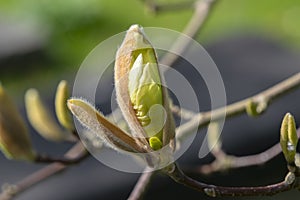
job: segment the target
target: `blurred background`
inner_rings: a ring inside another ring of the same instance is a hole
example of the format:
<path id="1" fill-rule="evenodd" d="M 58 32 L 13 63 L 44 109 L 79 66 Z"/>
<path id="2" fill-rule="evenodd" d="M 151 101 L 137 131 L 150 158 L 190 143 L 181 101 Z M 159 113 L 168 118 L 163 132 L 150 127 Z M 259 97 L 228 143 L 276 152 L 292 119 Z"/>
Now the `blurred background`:
<path id="1" fill-rule="evenodd" d="M 155 14 L 145 7 L 144 2 L 137 0 L 120 1 L 116 0 L 12 0 L 8 1 L 0 0 L 0 80 L 18 104 L 23 116 L 25 117 L 23 98 L 25 90 L 34 86 L 40 91 L 49 108 L 53 108 L 54 93 L 58 82 L 63 78 L 72 82 L 82 61 L 97 44 L 111 36 L 126 30 L 132 24 L 139 24 L 145 27 L 162 27 L 182 31 L 193 12 L 192 8 Z M 251 96 L 300 71 L 300 1 L 296 0 L 283 1 L 279 0 L 220 0 L 213 11 L 205 27 L 196 38 L 204 46 L 216 63 L 223 77 L 229 103 Z M 108 168 L 90 157 L 87 161 L 73 167 L 69 170 L 40 184 L 19 196 L 17 200 L 36 199 L 62 199 L 66 200 L 95 199 L 126 199 L 139 175 L 120 172 Z M 226 151 L 236 155 L 245 155 L 261 152 L 277 142 L 279 138 L 278 131 L 282 117 L 288 111 L 293 113 L 300 125 L 300 92 L 299 90 L 275 102 L 268 110 L 266 114 L 256 119 L 250 119 L 246 115 L 227 121 L 222 135 Z M 193 175 L 206 182 L 225 185 L 261 185 L 281 180 L 286 172 L 285 163 L 282 154 L 263 166 L 234 170 L 224 173 L 218 173 L 208 176 Z M 206 199 L 204 195 L 178 185 L 165 177 L 157 176 L 147 194 L 146 199 L 184 198 L 191 199 Z M 0 153 L 0 184 L 13 183 L 42 166 L 8 160 Z M 47 142 L 31 129 L 33 142 L 36 149 L 54 155 L 60 155 L 69 148 L 71 144 L 59 144 Z M 211 161 L 210 157 L 200 160 L 197 156 L 200 142 L 204 134 L 199 134 L 190 149 L 179 161 L 183 166 L 198 165 Z M 191 76 L 191 81 L 203 98 L 200 107 L 205 110 L 209 110 L 209 99 L 205 99 L 208 95 L 205 86 Z M 105 113 L 109 113 L 110 98 L 102 94 L 99 98 L 98 106 Z M 275 196 L 274 199 L 299 199 L 299 193 L 293 191 Z M 113 84 L 113 74 L 107 74 L 107 93 L 111 93 Z M 180 2 L 179 0 L 157 0 L 158 3 L 169 3 Z M 179 60 L 176 64 L 179 71 L 184 62 Z M 189 76 L 189 71 L 181 71 Z"/>

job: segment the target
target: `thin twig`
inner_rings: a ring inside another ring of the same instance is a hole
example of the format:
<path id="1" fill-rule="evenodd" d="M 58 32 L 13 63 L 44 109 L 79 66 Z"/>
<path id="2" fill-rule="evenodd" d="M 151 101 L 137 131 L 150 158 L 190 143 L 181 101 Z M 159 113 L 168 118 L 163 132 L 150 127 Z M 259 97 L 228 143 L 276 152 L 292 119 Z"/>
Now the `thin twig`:
<path id="1" fill-rule="evenodd" d="M 153 0 L 143 0 L 144 3 L 150 11 L 156 14 L 159 12 L 174 11 L 182 10 L 191 8 L 193 6 L 194 2 L 194 1 L 189 0 L 189 1 L 186 0 L 184 1 L 172 3 L 159 4 Z"/>
<path id="2" fill-rule="evenodd" d="M 135 185 L 135 186 L 130 195 L 128 198 L 128 200 L 138 200 L 142 199 L 148 187 L 151 182 L 151 180 L 153 177 L 155 173 L 155 171 L 150 171 L 148 170 L 150 169 L 146 168 Z"/>
<path id="3" fill-rule="evenodd" d="M 170 108 L 171 112 L 177 116 L 183 119 L 187 120 L 191 120 L 197 113 L 196 113 L 184 108 L 180 108 L 180 107 L 171 103 Z"/>
<path id="4" fill-rule="evenodd" d="M 84 154 L 83 154 L 79 157 L 73 158 L 69 159 L 71 158 L 62 157 L 64 158 L 56 158 L 46 155 L 39 155 L 35 158 L 34 162 L 37 163 L 53 163 L 55 162 L 60 163 L 66 165 L 72 165 L 77 164 L 86 158 L 90 154 L 86 153 Z"/>
<path id="5" fill-rule="evenodd" d="M 278 143 L 263 152 L 257 154 L 246 156 L 236 157 L 238 156 L 229 155 L 222 151 L 221 152 L 221 156 L 216 155 L 216 160 L 209 164 L 198 167 L 194 170 L 192 170 L 192 171 L 204 174 L 208 174 L 219 171 L 237 168 L 246 167 L 263 164 L 272 159 L 276 156 L 280 154 L 282 152 L 281 147 L 279 143 Z M 298 137 L 299 139 L 300 137 L 300 127 L 297 131 Z"/>
<path id="6" fill-rule="evenodd" d="M 194 38 L 203 27 L 209 15 L 211 10 L 217 1 L 218 0 L 198 0 L 195 4 L 195 10 L 193 15 L 183 31 L 183 34 L 191 38 Z M 169 51 L 164 55 L 160 61 L 161 64 L 171 67 L 176 61 L 179 57 L 179 55 L 181 55 L 186 51 L 189 46 L 191 42 L 191 40 L 187 40 L 185 37 L 181 37 L 176 40 L 174 44 Z M 176 51 L 176 54 L 171 53 Z"/>
<path id="7" fill-rule="evenodd" d="M 6 188 L 8 189 L 4 189 L 0 195 L 0 200 L 11 200 L 14 196 L 18 195 L 29 188 L 46 179 L 49 177 L 54 175 L 66 169 L 69 165 L 61 164 L 63 163 L 56 162 L 45 167 L 40 170 L 33 173 L 28 176 L 15 184 L 9 185 L 11 186 Z M 85 148 L 81 142 L 79 142 L 71 148 L 65 155 L 65 158 L 69 159 L 73 159 L 87 157 L 85 156 L 87 152 Z"/>
<path id="8" fill-rule="evenodd" d="M 217 121 L 223 117 L 231 117 L 239 115 L 245 113 L 248 102 L 251 100 L 259 105 L 268 105 L 278 98 L 300 87 L 300 72 L 296 74 L 264 91 L 254 96 L 240 101 L 224 107 L 214 110 L 206 112 L 198 113 L 200 114 L 195 115 L 193 119 L 187 122 L 176 129 L 176 136 L 179 143 L 185 139 L 191 133 L 196 129 L 204 127 L 212 121 Z"/>
<path id="9" fill-rule="evenodd" d="M 299 177 L 295 177 L 295 174 L 289 172 L 284 181 L 274 184 L 265 186 L 251 187 L 228 187 L 218 186 L 212 185 L 197 181 L 186 175 L 180 170 L 176 164 L 174 164 L 173 169 L 165 173 L 171 177 L 174 181 L 196 190 L 203 192 L 212 197 L 223 196 L 252 196 L 273 195 L 282 192 L 287 191 L 293 188 L 299 188 L 299 180 L 298 182 Z"/>

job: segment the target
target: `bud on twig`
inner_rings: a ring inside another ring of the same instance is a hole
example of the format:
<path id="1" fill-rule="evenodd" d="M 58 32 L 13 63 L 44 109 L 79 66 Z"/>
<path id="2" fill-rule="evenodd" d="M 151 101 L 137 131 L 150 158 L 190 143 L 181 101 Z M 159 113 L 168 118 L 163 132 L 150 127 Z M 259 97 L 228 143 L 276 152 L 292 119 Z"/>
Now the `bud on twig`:
<path id="1" fill-rule="evenodd" d="M 173 149 L 174 149 L 174 138 L 175 128 L 173 118 L 169 108 L 168 94 L 166 88 L 162 86 L 162 78 L 158 68 L 158 64 L 155 52 L 149 41 L 148 41 L 141 28 L 137 25 L 132 25 L 128 31 L 123 42 L 116 55 L 115 70 L 115 84 L 118 104 L 133 134 L 139 144 L 144 146 L 149 149 L 157 150 L 167 145 Z"/>
<path id="2" fill-rule="evenodd" d="M 30 89 L 26 92 L 25 97 L 25 106 L 27 113 L 27 114 L 29 121 L 35 130 L 43 137 L 48 140 L 53 141 L 57 141 L 55 142 L 66 140 L 72 137 L 72 135 L 64 132 L 61 127 L 57 124 L 55 120 L 50 113 L 43 103 L 37 90 L 33 89 Z"/>
<path id="3" fill-rule="evenodd" d="M 298 139 L 296 127 L 294 117 L 289 113 L 287 113 L 284 118 L 282 122 L 281 129 L 280 140 L 280 144 L 286 160 L 288 163 L 289 164 L 293 164 L 295 161 L 296 149 L 298 141 Z"/>
<path id="4" fill-rule="evenodd" d="M 127 134 L 117 126 L 108 120 L 91 105 L 82 99 L 71 98 L 67 104 L 73 115 L 88 129 L 100 137 L 104 143 L 118 151 L 124 151 L 138 153 L 143 156 L 149 166 L 154 167 L 168 164 L 172 159 L 171 151 L 175 149 L 174 141 L 175 129 L 174 120 L 169 107 L 169 99 L 167 89 L 161 85 L 163 81 L 160 75 L 157 59 L 154 50 L 138 25 L 133 25 L 129 29 L 123 42 L 117 53 L 115 65 L 115 83 L 117 99 L 119 106 L 125 120 L 130 128 L 131 134 Z M 154 152 L 154 151 L 162 149 L 162 151 Z"/>
<path id="5" fill-rule="evenodd" d="M 69 95 L 68 83 L 66 82 L 68 81 L 62 80 L 59 84 L 57 88 L 55 100 L 55 109 L 58 120 L 62 126 L 69 130 L 73 131 L 74 129 L 74 125 L 71 116 L 67 107 L 67 100 L 70 96 Z"/>
<path id="6" fill-rule="evenodd" d="M 11 98 L 8 95 L 0 83 L 0 148 L 6 157 L 10 159 L 23 160 L 33 161 L 36 155 L 33 149 L 28 132 L 27 128 L 16 107 L 13 103 Z"/>
<path id="7" fill-rule="evenodd" d="M 254 101 L 254 99 L 250 98 L 252 99 L 249 99 L 246 105 L 246 113 L 249 115 L 247 116 L 256 117 L 260 115 L 266 111 L 268 104 L 263 98 L 260 98 L 260 101 Z"/>

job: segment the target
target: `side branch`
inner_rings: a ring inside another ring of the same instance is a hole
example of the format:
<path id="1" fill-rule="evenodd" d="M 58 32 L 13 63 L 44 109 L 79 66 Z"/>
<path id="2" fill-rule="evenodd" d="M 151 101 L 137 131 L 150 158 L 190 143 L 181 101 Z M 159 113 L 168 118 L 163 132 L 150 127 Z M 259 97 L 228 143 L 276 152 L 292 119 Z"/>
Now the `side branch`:
<path id="1" fill-rule="evenodd" d="M 129 197 L 128 196 L 128 200 L 138 200 L 142 199 L 147 189 L 151 182 L 151 180 L 154 176 L 155 175 L 155 171 L 150 171 L 150 173 L 148 168 L 145 169 L 145 170 L 139 178 L 139 179 L 131 193 Z"/>
<path id="2" fill-rule="evenodd" d="M 150 11 L 155 13 L 155 14 L 159 12 L 172 11 L 176 11 L 180 10 L 187 9 L 191 8 L 194 3 L 195 2 L 190 0 L 186 1 L 179 2 L 173 3 L 169 3 L 159 4 L 154 1 L 156 0 L 143 0 L 144 3 Z"/>
<path id="3" fill-rule="evenodd" d="M 45 167 L 40 170 L 33 173 L 22 180 L 13 185 L 9 185 L 5 188 L 4 189 L 0 195 L 0 200 L 10 200 L 15 196 L 19 194 L 42 181 L 47 179 L 47 178 L 56 174 L 62 171 L 68 167 L 68 165 L 60 163 L 61 162 L 56 162 L 54 163 L 49 165 Z M 65 159 L 75 160 L 79 158 L 86 158 L 87 151 L 81 142 L 79 142 L 71 148 L 65 155 Z"/>
<path id="4" fill-rule="evenodd" d="M 167 172 L 167 175 L 171 177 L 175 181 L 186 186 L 201 192 L 203 192 L 209 196 L 213 197 L 222 196 L 222 197 L 229 196 L 252 196 L 273 195 L 282 192 L 287 191 L 293 188 L 299 188 L 299 180 L 298 182 L 299 177 L 296 177 L 294 173 L 289 172 L 286 177 L 284 181 L 274 184 L 265 186 L 251 187 L 227 187 L 211 185 L 197 181 L 184 174 L 177 166 L 175 163 L 172 171 Z"/>
<path id="5" fill-rule="evenodd" d="M 245 156 L 241 156 L 239 157 L 226 154 L 223 150 L 220 150 L 215 154 L 216 160 L 209 164 L 208 164 L 198 167 L 194 170 L 192 168 L 192 171 L 197 173 L 208 174 L 219 171 L 224 170 L 251 166 L 258 165 L 265 163 L 281 153 L 282 151 L 281 147 L 279 143 L 278 143 L 263 152 L 257 154 Z M 300 127 L 297 131 L 298 138 L 300 138 Z"/>
<path id="6" fill-rule="evenodd" d="M 214 110 L 206 112 L 195 114 L 192 120 L 188 122 L 177 128 L 176 132 L 177 136 L 177 142 L 183 141 L 191 132 L 199 127 L 200 128 L 204 127 L 212 121 L 217 121 L 223 117 L 231 117 L 236 116 L 242 114 L 246 112 L 246 108 L 249 101 L 252 101 L 258 105 L 258 107 L 268 106 L 271 103 L 276 99 L 300 87 L 300 72 L 266 90 L 254 96 L 240 101 L 224 107 Z"/>
<path id="7" fill-rule="evenodd" d="M 188 23 L 184 29 L 182 33 L 192 38 L 194 38 L 203 27 L 209 15 L 211 10 L 217 1 L 218 0 L 198 0 L 195 4 L 195 10 L 193 15 Z M 191 40 L 188 40 L 184 38 L 179 38 L 175 41 L 174 45 L 171 48 L 169 52 L 177 52 L 177 55 L 170 53 L 166 53 L 162 58 L 160 61 L 161 64 L 171 67 L 176 61 L 182 53 L 186 51 L 190 44 Z"/>

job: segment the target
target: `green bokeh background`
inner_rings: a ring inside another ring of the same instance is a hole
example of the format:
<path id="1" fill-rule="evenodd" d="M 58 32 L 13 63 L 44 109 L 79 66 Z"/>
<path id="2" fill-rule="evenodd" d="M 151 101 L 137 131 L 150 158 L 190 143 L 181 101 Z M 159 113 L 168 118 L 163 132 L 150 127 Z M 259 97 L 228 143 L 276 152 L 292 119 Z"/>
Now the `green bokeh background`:
<path id="1" fill-rule="evenodd" d="M 0 15 L 2 21 L 16 21 L 22 24 L 29 24 L 34 26 L 38 34 L 43 35 L 46 39 L 46 44 L 44 44 L 44 51 L 48 61 L 41 61 L 37 59 L 36 63 L 32 64 L 31 70 L 26 71 L 26 75 L 15 72 L 12 74 L 0 74 L 0 79 L 6 86 L 17 93 L 20 85 L 29 86 L 28 81 L 41 82 L 46 82 L 61 75 L 61 78 L 70 71 L 76 71 L 85 57 L 97 44 L 111 36 L 125 30 L 132 24 L 138 23 L 143 26 L 162 27 L 182 31 L 192 14 L 192 9 L 186 9 L 178 11 L 173 11 L 163 12 L 156 14 L 150 12 L 142 1 L 137 0 L 32 0 L 0 0 Z M 286 1 L 278 0 L 220 0 L 211 15 L 206 25 L 197 38 L 204 45 L 211 42 L 230 35 L 236 35 L 246 33 L 253 33 L 261 35 L 268 38 L 273 38 L 285 45 L 291 48 L 298 50 L 300 46 L 300 28 L 299 24 L 300 14 L 300 0 L 290 0 Z M 158 3 L 170 3 L 179 2 L 183 0 L 157 0 Z"/>
<path id="2" fill-rule="evenodd" d="M 8 1 L 0 0 L 0 11 L 3 19 L 8 18 L 18 19 L 24 22 L 35 23 L 43 33 L 46 30 L 49 34 L 49 42 L 46 47 L 47 51 L 53 58 L 58 60 L 67 67 L 71 67 L 78 64 L 95 45 L 110 36 L 125 30 L 133 23 L 137 23 L 143 26 L 157 26 L 181 31 L 187 22 L 192 13 L 192 9 L 172 12 L 166 12 L 155 15 L 147 11 L 142 1 L 134 0 L 128 0 L 124 1 L 116 0 L 13 0 Z M 211 16 L 205 29 L 200 35 L 203 42 L 221 37 L 225 34 L 246 31 L 257 32 L 257 31 L 277 37 L 288 44 L 299 48 L 300 42 L 300 28 L 299 24 L 300 14 L 300 1 L 296 0 L 283 1 L 281 0 L 220 0 Z M 156 2 L 171 3 L 175 0 L 165 0 Z"/>

